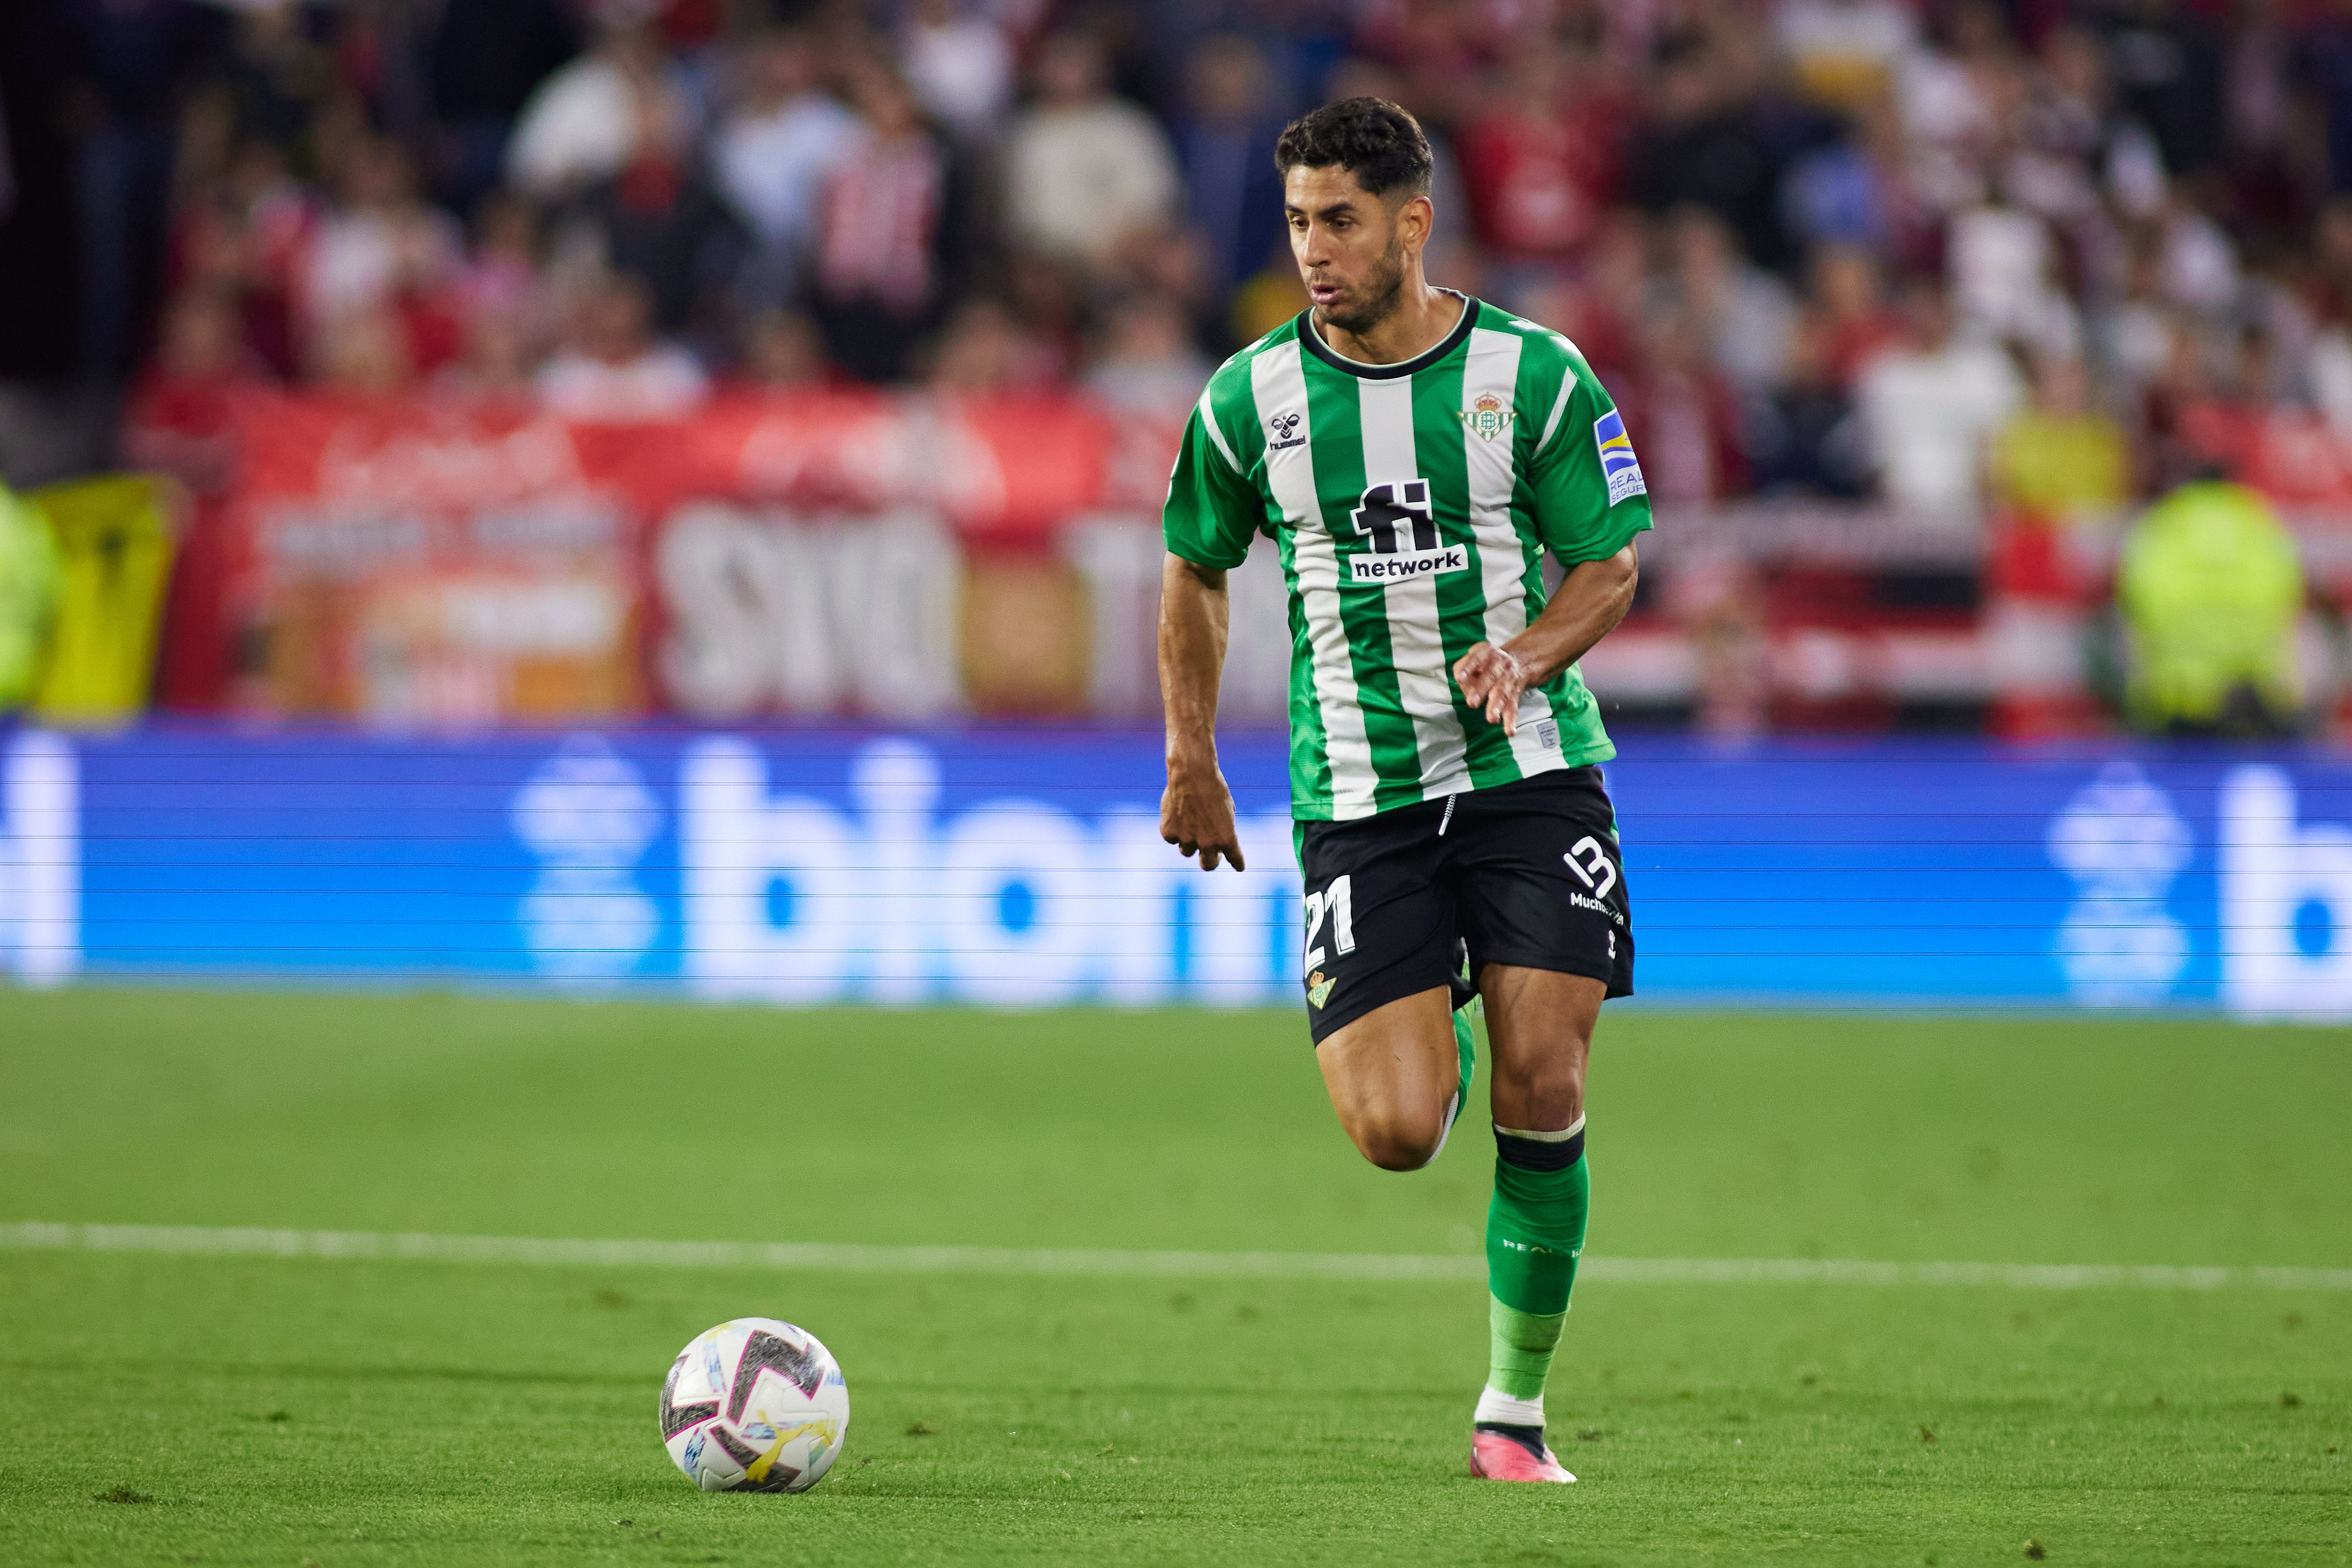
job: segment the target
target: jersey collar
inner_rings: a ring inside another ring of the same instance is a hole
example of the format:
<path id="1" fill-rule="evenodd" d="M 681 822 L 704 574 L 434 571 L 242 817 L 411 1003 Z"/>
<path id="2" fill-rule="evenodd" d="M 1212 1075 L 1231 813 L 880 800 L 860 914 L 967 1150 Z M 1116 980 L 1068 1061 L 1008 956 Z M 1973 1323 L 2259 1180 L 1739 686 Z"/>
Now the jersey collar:
<path id="1" fill-rule="evenodd" d="M 1370 364 L 1341 355 L 1322 339 L 1315 322 L 1311 307 L 1301 314 L 1299 336 L 1314 355 L 1333 368 L 1362 379 L 1388 379 L 1407 376 L 1437 363 L 1463 342 L 1472 329 L 1479 306 L 1476 300 L 1457 290 L 1441 289 L 1461 300 L 1464 307 L 1456 323 L 1438 343 L 1409 360 L 1383 364 Z"/>

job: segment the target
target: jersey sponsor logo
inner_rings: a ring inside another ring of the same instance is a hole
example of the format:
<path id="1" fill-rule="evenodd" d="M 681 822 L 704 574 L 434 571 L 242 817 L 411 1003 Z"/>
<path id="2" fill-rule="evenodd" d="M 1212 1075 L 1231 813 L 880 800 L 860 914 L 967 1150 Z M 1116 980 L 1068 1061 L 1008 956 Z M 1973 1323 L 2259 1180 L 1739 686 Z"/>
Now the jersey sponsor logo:
<path id="1" fill-rule="evenodd" d="M 1470 407 L 1458 412 L 1458 416 L 1470 432 L 1489 442 L 1498 438 L 1508 430 L 1515 418 L 1515 414 L 1495 393 L 1487 392 L 1481 395 Z"/>
<path id="2" fill-rule="evenodd" d="M 1467 549 L 1458 544 L 1428 551 L 1419 551 L 1392 555 L 1360 553 L 1350 558 L 1350 578 L 1356 584 L 1381 584 L 1450 574 L 1468 569 Z"/>
<path id="3" fill-rule="evenodd" d="M 1624 923 L 1624 916 L 1604 900 L 1571 890 L 1568 898 L 1571 907 L 1599 914 L 1617 924 Z M 1612 931 L 1611 956 L 1614 956 Z"/>
<path id="4" fill-rule="evenodd" d="M 1646 483 L 1619 411 L 1612 409 L 1595 421 L 1593 433 L 1603 474 L 1608 483 L 1608 504 L 1612 507 L 1632 496 L 1646 495 Z"/>
<path id="5" fill-rule="evenodd" d="M 1280 450 L 1307 445 L 1307 437 L 1297 433 L 1303 420 L 1303 415 L 1296 411 L 1287 411 L 1271 416 L 1267 421 L 1269 435 L 1269 450 Z"/>
<path id="6" fill-rule="evenodd" d="M 1466 546 L 1444 542 L 1433 513 L 1430 481 L 1418 478 L 1407 480 L 1387 481 L 1368 487 L 1350 517 L 1355 533 L 1368 542 L 1370 548 L 1349 558 L 1350 580 L 1357 584 L 1381 584 L 1450 574 L 1469 567 Z"/>

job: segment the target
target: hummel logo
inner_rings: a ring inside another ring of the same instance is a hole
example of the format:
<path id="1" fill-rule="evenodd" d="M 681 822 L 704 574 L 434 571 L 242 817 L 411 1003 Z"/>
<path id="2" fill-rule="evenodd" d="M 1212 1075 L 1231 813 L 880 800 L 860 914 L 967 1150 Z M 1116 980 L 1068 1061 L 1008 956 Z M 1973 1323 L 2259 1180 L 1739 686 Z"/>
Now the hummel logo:
<path id="1" fill-rule="evenodd" d="M 1303 416 L 1297 411 L 1281 413 L 1269 418 L 1267 424 L 1272 438 L 1269 444 L 1269 450 L 1277 450 L 1306 445 L 1306 437 L 1294 435 L 1303 421 Z"/>

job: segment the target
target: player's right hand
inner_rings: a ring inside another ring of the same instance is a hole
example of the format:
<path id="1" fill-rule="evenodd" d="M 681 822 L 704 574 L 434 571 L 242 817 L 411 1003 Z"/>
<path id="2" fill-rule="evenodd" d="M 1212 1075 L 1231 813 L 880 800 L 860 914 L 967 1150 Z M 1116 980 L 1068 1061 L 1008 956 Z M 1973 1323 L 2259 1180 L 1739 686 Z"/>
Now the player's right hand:
<path id="1" fill-rule="evenodd" d="M 1202 871 L 1214 871 L 1223 857 L 1238 871 L 1245 870 L 1230 791 L 1220 773 L 1212 767 L 1202 774 L 1171 768 L 1162 802 L 1160 826 L 1162 837 L 1187 858 L 1198 855 Z"/>

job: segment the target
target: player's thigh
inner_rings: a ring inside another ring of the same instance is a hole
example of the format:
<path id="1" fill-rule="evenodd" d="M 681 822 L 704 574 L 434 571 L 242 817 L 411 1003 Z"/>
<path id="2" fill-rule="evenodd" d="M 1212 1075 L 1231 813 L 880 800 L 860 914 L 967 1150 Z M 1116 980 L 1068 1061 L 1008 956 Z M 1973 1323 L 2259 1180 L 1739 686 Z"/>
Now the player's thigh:
<path id="1" fill-rule="evenodd" d="M 1491 1059 L 1490 1100 L 1496 1125 L 1521 1130 L 1558 1131 L 1571 1125 L 1583 1111 L 1585 1079 L 1591 1043 L 1607 989 L 1605 982 L 1591 976 L 1491 963 L 1477 974 L 1486 1011 Z"/>
<path id="2" fill-rule="evenodd" d="M 1459 1089 L 1460 1064 L 1454 1034 L 1449 987 L 1441 985 L 1384 1004 L 1333 1032 L 1318 1045 L 1316 1054 L 1335 1112 L 1350 1139 L 1366 1157 L 1388 1168 L 1412 1169 L 1426 1162 L 1444 1137 L 1454 1096 Z"/>
<path id="3" fill-rule="evenodd" d="M 1465 796 L 1454 826 L 1442 875 L 1456 898 L 1457 918 L 1475 975 L 1496 964 L 1589 977 L 1600 982 L 1609 998 L 1633 994 L 1634 948 L 1629 892 L 1610 804 L 1595 768 L 1550 773 Z"/>
<path id="4" fill-rule="evenodd" d="M 1311 1037 L 1318 1047 L 1369 1015 L 1448 982 L 1458 936 L 1454 894 L 1439 875 L 1442 809 L 1414 805 L 1354 822 L 1305 824 L 1300 837 L 1304 924 L 1301 972 Z"/>
<path id="5" fill-rule="evenodd" d="M 1438 1137 L 1459 1077 L 1446 987 L 1458 939 L 1454 896 L 1437 875 L 1443 808 L 1405 807 L 1355 823 L 1306 825 L 1299 847 L 1306 904 L 1302 976 L 1318 1059 L 1343 1126 L 1367 1157 L 1384 1164 L 1405 1162 L 1423 1139 Z"/>
<path id="6" fill-rule="evenodd" d="M 1586 1057 L 1602 1000 L 1632 993 L 1633 949 L 1630 900 L 1611 805 L 1596 768 L 1551 773 L 1468 796 L 1456 820 L 1444 873 L 1455 891 L 1459 921 L 1486 1004 L 1494 1059 L 1494 1111 L 1501 1125 L 1545 1130 L 1564 1127 L 1581 1112 Z"/>

